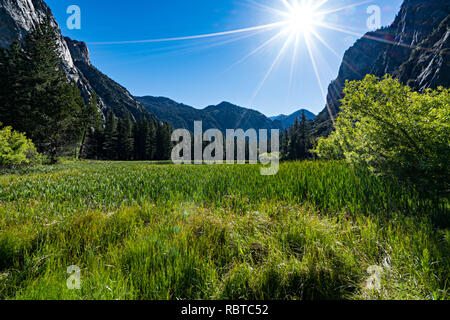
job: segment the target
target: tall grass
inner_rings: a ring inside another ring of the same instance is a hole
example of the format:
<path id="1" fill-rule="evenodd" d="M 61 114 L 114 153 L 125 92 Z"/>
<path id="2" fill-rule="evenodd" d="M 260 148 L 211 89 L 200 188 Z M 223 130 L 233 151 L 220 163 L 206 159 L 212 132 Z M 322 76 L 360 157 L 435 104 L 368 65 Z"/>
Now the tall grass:
<path id="1" fill-rule="evenodd" d="M 365 170 L 352 168 L 341 162 L 303 162 L 282 164 L 278 175 L 271 177 L 260 176 L 258 166 L 176 166 L 145 163 L 67 163 L 59 166 L 35 168 L 26 173 L 0 176 L 0 298 L 7 299 L 363 299 L 448 299 L 450 260 L 449 199 L 425 199 L 413 189 L 373 176 Z M 82 270 L 82 290 L 68 290 L 66 268 L 77 264 Z M 373 265 L 383 267 L 381 290 L 369 289 L 366 285 L 368 277 L 367 268 Z"/>

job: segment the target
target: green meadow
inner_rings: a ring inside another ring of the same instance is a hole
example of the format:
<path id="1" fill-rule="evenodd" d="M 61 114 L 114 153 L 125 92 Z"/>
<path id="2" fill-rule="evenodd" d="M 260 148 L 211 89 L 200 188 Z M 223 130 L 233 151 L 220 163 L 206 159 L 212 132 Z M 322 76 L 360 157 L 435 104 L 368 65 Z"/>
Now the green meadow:
<path id="1" fill-rule="evenodd" d="M 390 180 L 377 177 L 366 170 L 352 167 L 344 162 L 283 162 L 277 176 L 260 176 L 258 166 L 249 165 L 219 166 L 178 166 L 154 163 L 65 162 L 54 166 L 37 166 L 22 171 L 4 172 L 0 177 L 0 299 L 309 299 L 449 299 L 450 243 L 449 199 L 425 198 L 413 189 Z M 67 287 L 67 268 L 74 265 L 81 269 L 81 288 L 72 290 Z"/>

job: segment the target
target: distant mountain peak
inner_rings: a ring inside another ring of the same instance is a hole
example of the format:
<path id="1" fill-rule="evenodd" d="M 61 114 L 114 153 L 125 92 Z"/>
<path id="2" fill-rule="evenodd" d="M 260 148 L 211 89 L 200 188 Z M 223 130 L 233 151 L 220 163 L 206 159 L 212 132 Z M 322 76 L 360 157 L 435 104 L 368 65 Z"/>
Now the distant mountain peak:
<path id="1" fill-rule="evenodd" d="M 215 106 L 220 107 L 233 106 L 237 106 L 227 101 L 223 101 L 217 105 Z"/>
<path id="2" fill-rule="evenodd" d="M 226 101 L 222 101 L 222 102 L 216 105 L 211 105 L 206 108 L 224 108 L 245 109 L 247 108 L 241 107 L 239 106 L 230 102 Z"/>
<path id="3" fill-rule="evenodd" d="M 273 121 L 280 121 L 286 129 L 290 127 L 294 124 L 296 119 L 301 119 L 303 113 L 304 111 L 307 120 L 312 120 L 317 116 L 308 110 L 303 108 L 289 115 L 286 115 L 282 114 L 277 116 L 271 117 L 269 118 Z"/>
<path id="4" fill-rule="evenodd" d="M 224 101 L 216 105 L 212 105 L 202 109 L 198 109 L 178 103 L 168 98 L 158 98 L 148 96 L 135 98 L 150 112 L 154 114 L 160 119 L 169 123 L 175 128 L 185 128 L 193 132 L 194 121 L 202 121 L 204 130 L 215 128 L 224 132 L 228 129 L 242 129 L 247 130 L 252 128 L 257 130 L 262 129 L 283 129 L 280 122 L 272 121 L 263 114 L 255 110 L 246 108 Z"/>

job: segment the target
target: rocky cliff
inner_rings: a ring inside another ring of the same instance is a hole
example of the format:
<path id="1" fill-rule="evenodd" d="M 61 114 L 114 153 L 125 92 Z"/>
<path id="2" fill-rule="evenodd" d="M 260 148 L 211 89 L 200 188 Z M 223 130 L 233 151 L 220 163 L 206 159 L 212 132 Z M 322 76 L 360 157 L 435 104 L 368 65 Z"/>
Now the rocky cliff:
<path id="1" fill-rule="evenodd" d="M 340 111 L 340 101 L 343 97 L 342 91 L 346 80 L 361 80 L 368 74 L 373 74 L 381 77 L 387 74 L 392 74 L 411 86 L 416 90 L 422 90 L 426 88 L 433 88 L 441 85 L 448 86 L 449 68 L 449 48 L 448 44 L 449 38 L 448 17 L 450 13 L 450 1 L 442 0 L 405 0 L 398 15 L 390 26 L 376 31 L 367 33 L 352 46 L 345 54 L 336 80 L 331 83 L 328 89 L 327 104 L 334 117 Z M 327 108 L 314 120 L 315 134 L 320 135 L 327 135 L 332 128 L 329 112 Z"/>
<path id="2" fill-rule="evenodd" d="M 401 81 L 418 90 L 423 90 L 427 88 L 435 88 L 438 86 L 450 87 L 450 14 L 433 33 L 419 45 L 418 49 L 414 50 L 410 57 L 400 68 L 398 74 Z"/>
<path id="3" fill-rule="evenodd" d="M 117 116 L 122 116 L 128 112 L 133 120 L 144 117 L 151 118 L 156 118 L 151 114 L 124 88 L 109 78 L 94 67 L 89 60 L 89 52 L 86 44 L 63 37 L 59 27 L 50 9 L 43 0 L 0 0 L 0 47 L 7 47 L 14 41 L 21 41 L 24 37 L 35 25 L 40 23 L 45 20 L 48 20 L 54 28 L 59 38 L 59 43 L 63 67 L 69 78 L 76 82 L 80 88 L 83 96 L 86 100 L 94 93 L 97 95 L 101 113 L 105 114 L 108 109 L 113 110 Z"/>
<path id="4" fill-rule="evenodd" d="M 41 0 L 0 0 L 0 47 L 8 47 L 13 41 L 21 41 L 28 32 L 37 24 L 47 19 L 55 29 L 55 31 L 59 37 L 59 44 L 64 68 L 68 74 L 73 80 L 78 81 L 79 77 L 78 72 L 75 67 L 66 43 L 62 36 L 58 25 L 51 11 L 45 3 Z"/>
<path id="5" fill-rule="evenodd" d="M 76 41 L 66 37 L 64 39 L 68 46 L 73 62 L 79 73 L 81 78 L 80 85 L 86 85 L 89 92 L 95 92 L 100 99 L 104 109 L 109 109 L 113 110 L 117 117 L 121 117 L 128 113 L 133 121 L 145 117 L 149 119 L 156 119 L 156 117 L 147 110 L 130 94 L 128 90 L 105 75 L 92 65 L 89 58 L 89 51 L 87 45 L 83 42 Z"/>

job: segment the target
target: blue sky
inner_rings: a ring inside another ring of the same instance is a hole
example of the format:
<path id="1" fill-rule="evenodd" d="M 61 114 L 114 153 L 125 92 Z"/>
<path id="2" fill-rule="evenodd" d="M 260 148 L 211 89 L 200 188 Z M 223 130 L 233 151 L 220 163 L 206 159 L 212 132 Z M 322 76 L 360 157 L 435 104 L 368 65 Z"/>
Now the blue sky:
<path id="1" fill-rule="evenodd" d="M 289 114 L 303 107 L 317 113 L 323 109 L 325 100 L 302 35 L 297 49 L 294 72 L 291 71 L 295 40 L 289 44 L 261 87 L 262 81 L 291 33 L 287 32 L 241 63 L 235 64 L 282 29 L 259 30 L 209 38 L 151 43 L 103 44 L 97 43 L 159 39 L 215 33 L 263 25 L 286 20 L 286 18 L 262 8 L 261 4 L 286 11 L 281 0 L 130 0 L 126 1 L 86 0 L 45 0 L 52 10 L 64 34 L 74 39 L 87 42 L 90 50 L 92 63 L 101 71 L 125 87 L 134 95 L 164 96 L 198 108 L 226 101 L 246 107 L 251 107 L 268 115 Z M 337 56 L 311 34 L 310 45 L 322 86 L 326 90 L 327 86 L 337 75 L 343 54 L 358 37 L 367 31 L 368 5 L 378 5 L 381 10 L 381 25 L 387 25 L 392 22 L 400 7 L 402 0 L 375 0 L 368 3 L 327 14 L 323 18 L 322 23 L 329 23 L 348 30 L 351 34 L 320 27 L 313 28 L 335 52 Z M 78 5 L 81 9 L 81 30 L 69 30 L 65 23 L 69 16 L 66 12 L 69 5 Z M 330 0 L 320 9 L 327 11 L 363 2 L 363 0 Z M 310 0 L 314 3 L 322 0 Z"/>

